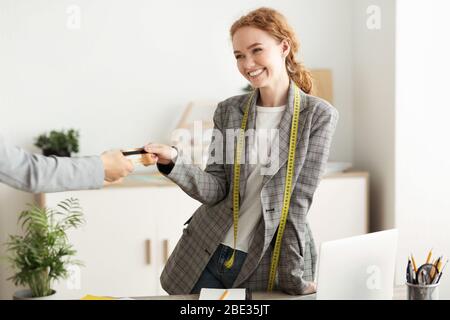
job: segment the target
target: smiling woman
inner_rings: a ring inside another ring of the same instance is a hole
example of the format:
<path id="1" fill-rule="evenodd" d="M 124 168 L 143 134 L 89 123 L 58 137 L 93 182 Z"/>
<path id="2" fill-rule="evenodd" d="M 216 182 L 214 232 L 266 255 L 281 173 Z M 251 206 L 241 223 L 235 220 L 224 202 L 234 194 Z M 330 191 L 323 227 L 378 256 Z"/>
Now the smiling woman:
<path id="1" fill-rule="evenodd" d="M 315 291 L 314 277 L 316 258 L 316 251 L 313 238 L 306 217 L 319 181 L 325 170 L 332 138 L 338 118 L 337 110 L 326 102 L 309 94 L 312 88 L 310 73 L 295 58 L 299 48 L 298 42 L 292 29 L 282 15 L 273 9 L 261 8 L 251 12 L 234 23 L 230 30 L 231 38 L 239 72 L 248 80 L 254 89 L 251 93 L 233 97 L 219 103 L 214 115 L 214 129 L 222 134 L 219 140 L 215 134 L 210 148 L 208 164 L 204 170 L 183 161 L 184 157 L 173 158 L 174 149 L 169 146 L 153 143 L 146 145 L 146 151 L 156 156 L 158 170 L 181 187 L 191 197 L 203 203 L 188 221 L 186 230 L 166 264 L 161 277 L 161 285 L 170 294 L 200 293 L 201 288 L 247 288 L 260 291 L 276 289 L 292 294 L 308 294 Z M 237 147 L 233 149 L 235 138 L 228 135 L 229 130 L 239 132 Z M 261 136 L 265 136 L 264 155 L 259 152 Z M 219 159 L 235 159 L 232 163 L 223 163 Z M 276 131 L 276 135 L 269 135 L 267 131 Z M 270 163 L 271 170 L 266 170 Z"/>
<path id="2" fill-rule="evenodd" d="M 299 51 L 300 45 L 297 39 L 294 31 L 287 22 L 284 16 L 272 9 L 268 8 L 261 8 L 252 12 L 238 20 L 233 24 L 230 30 L 232 38 L 233 46 L 238 68 L 241 74 L 250 81 L 251 85 L 255 88 L 270 87 L 277 83 L 281 86 L 285 86 L 291 78 L 302 91 L 309 94 L 312 90 L 313 86 L 312 78 L 310 72 L 304 67 L 302 63 L 296 60 L 296 55 Z M 267 90 L 261 90 L 261 99 L 264 106 L 278 106 L 281 101 L 285 100 L 285 97 L 279 97 L 277 101 L 273 101 L 273 94 L 265 92 Z"/>

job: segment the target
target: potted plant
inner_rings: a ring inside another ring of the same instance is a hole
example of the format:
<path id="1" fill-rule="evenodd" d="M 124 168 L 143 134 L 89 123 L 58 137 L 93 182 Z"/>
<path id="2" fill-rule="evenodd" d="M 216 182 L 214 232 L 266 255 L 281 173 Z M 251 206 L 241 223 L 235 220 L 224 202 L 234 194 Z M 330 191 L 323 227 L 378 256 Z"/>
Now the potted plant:
<path id="1" fill-rule="evenodd" d="M 24 235 L 10 235 L 7 245 L 8 259 L 15 272 L 8 280 L 12 280 L 14 284 L 29 288 L 15 293 L 14 299 L 25 299 L 43 297 L 48 297 L 56 293 L 52 288 L 52 284 L 55 280 L 68 278 L 69 274 L 68 268 L 72 265 L 81 265 L 80 261 L 72 260 L 76 253 L 69 241 L 66 233 L 69 229 L 78 227 L 84 223 L 83 215 L 77 199 L 68 199 L 59 203 L 55 209 L 42 208 L 31 204 L 29 210 L 22 211 L 18 220 Z"/>
<path id="2" fill-rule="evenodd" d="M 34 145 L 41 149 L 44 155 L 47 156 L 54 155 L 64 157 L 70 157 L 72 153 L 77 153 L 79 150 L 79 131 L 70 128 L 67 132 L 63 130 L 59 131 L 52 130 L 49 134 L 42 134 L 37 137 Z"/>

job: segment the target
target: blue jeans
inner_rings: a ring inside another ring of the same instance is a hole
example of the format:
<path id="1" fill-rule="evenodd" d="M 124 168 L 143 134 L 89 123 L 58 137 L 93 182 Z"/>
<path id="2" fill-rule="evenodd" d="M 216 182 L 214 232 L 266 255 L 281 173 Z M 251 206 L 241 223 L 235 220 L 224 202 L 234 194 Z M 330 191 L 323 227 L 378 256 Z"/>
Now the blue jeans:
<path id="1" fill-rule="evenodd" d="M 233 252 L 233 248 L 220 244 L 214 253 L 191 292 L 193 294 L 200 293 L 201 288 L 231 288 L 239 273 L 247 255 L 245 252 L 236 250 L 235 254 L 234 263 L 231 269 L 227 269 L 224 264 L 231 256 Z"/>

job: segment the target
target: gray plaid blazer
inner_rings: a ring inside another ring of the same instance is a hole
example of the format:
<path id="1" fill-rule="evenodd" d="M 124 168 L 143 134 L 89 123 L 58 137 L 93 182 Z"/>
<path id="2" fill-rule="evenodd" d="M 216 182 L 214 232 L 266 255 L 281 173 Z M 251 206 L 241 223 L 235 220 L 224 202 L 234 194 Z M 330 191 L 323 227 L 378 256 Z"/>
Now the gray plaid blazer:
<path id="1" fill-rule="evenodd" d="M 301 106 L 293 183 L 294 184 L 285 231 L 282 241 L 280 257 L 274 289 L 283 291 L 289 294 L 302 294 L 308 282 L 314 280 L 317 253 L 307 218 L 307 214 L 320 179 L 325 170 L 332 138 L 338 119 L 338 112 L 334 107 L 319 98 L 309 95 L 300 90 Z M 169 294 L 189 294 L 196 283 L 214 252 L 233 223 L 232 199 L 233 177 L 233 164 L 221 163 L 208 161 L 205 171 L 194 165 L 185 163 L 178 157 L 174 164 L 169 166 L 158 165 L 159 170 L 190 196 L 202 203 L 186 224 L 182 236 L 166 264 L 160 278 L 162 286 Z M 246 287 L 256 291 L 267 290 L 272 252 L 281 215 L 288 153 L 291 122 L 294 106 L 294 85 L 291 81 L 288 96 L 288 106 L 280 122 L 279 141 L 279 167 L 273 175 L 264 175 L 261 194 L 262 214 L 246 259 L 232 287 Z M 215 111 L 214 120 L 215 129 L 222 131 L 225 140 L 225 129 L 240 128 L 245 105 L 249 98 L 249 93 L 230 98 L 220 103 Z M 241 167 L 240 194 L 241 198 L 245 196 L 246 178 L 249 174 L 248 166 L 244 163 Z M 257 91 L 250 108 L 247 130 L 255 127 Z M 234 149 L 223 147 L 224 157 L 234 158 L 234 154 L 224 154 Z M 210 159 L 217 148 L 213 139 L 210 149 Z M 247 162 L 250 148 L 244 147 L 245 161 Z M 227 145 L 227 141 L 222 141 L 223 145 Z"/>

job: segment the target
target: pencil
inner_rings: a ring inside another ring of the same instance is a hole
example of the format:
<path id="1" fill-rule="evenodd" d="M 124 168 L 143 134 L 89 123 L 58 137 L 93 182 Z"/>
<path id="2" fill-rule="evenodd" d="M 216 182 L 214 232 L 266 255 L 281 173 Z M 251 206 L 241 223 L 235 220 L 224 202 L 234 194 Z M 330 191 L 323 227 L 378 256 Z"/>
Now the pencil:
<path id="1" fill-rule="evenodd" d="M 225 300 L 229 293 L 228 289 L 227 291 L 226 289 L 220 297 L 219 300 Z"/>
<path id="2" fill-rule="evenodd" d="M 433 250 L 432 248 L 429 252 L 426 262 L 427 265 L 429 262 L 430 262 L 432 254 L 432 250 Z"/>
<path id="3" fill-rule="evenodd" d="M 411 259 L 413 264 L 414 272 L 417 272 L 417 267 L 413 256 L 411 252 Z"/>
<path id="4" fill-rule="evenodd" d="M 429 275 L 430 275 L 431 281 L 433 281 L 435 276 L 436 276 L 438 272 L 437 273 L 437 268 L 435 267 L 433 268 L 432 268 Z"/>
<path id="5" fill-rule="evenodd" d="M 443 261 L 439 261 L 437 265 L 437 269 L 439 273 L 441 272 L 442 262 Z"/>
<path id="6" fill-rule="evenodd" d="M 439 282 L 442 275 L 443 269 L 444 271 L 446 264 L 447 266 L 448 261 L 449 260 L 447 260 L 442 268 L 441 272 L 440 273 L 438 279 L 437 277 L 437 282 Z"/>
<path id="7" fill-rule="evenodd" d="M 438 265 L 442 258 L 442 256 L 438 258 L 437 258 L 433 264 L 434 264 L 437 269 Z"/>

